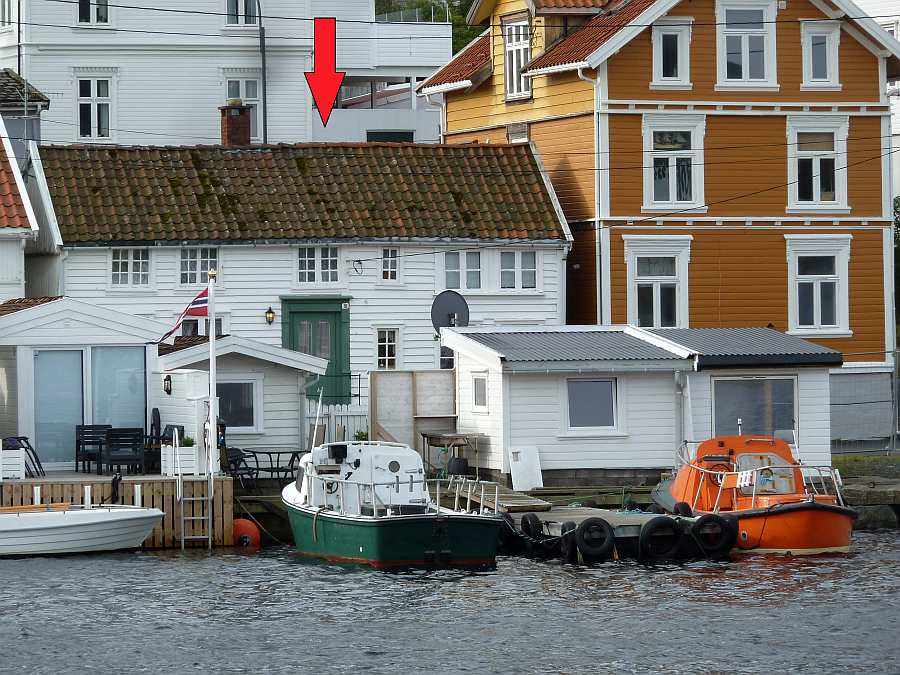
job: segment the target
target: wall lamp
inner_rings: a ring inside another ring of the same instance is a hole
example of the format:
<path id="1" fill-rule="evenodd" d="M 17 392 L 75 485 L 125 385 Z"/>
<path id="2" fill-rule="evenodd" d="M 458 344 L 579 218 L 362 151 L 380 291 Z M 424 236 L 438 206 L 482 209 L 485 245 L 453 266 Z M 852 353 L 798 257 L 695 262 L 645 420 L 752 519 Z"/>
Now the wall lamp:
<path id="1" fill-rule="evenodd" d="M 163 379 L 163 388 L 164 392 L 168 395 L 172 394 L 172 376 L 167 374 Z"/>
<path id="2" fill-rule="evenodd" d="M 275 313 L 271 306 L 269 306 L 264 315 L 266 321 L 269 326 L 274 322 L 275 318 Z"/>

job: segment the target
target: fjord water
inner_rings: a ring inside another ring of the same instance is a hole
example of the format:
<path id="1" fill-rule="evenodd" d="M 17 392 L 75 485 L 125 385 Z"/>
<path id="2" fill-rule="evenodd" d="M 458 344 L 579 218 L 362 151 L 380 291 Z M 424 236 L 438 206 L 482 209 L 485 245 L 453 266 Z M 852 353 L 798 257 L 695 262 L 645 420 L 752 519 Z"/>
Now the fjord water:
<path id="1" fill-rule="evenodd" d="M 727 563 L 696 563 L 647 567 L 628 561 L 581 568 L 517 558 L 502 558 L 496 571 L 484 573 L 441 572 L 392 574 L 306 561 L 284 547 L 253 553 L 134 553 L 0 561 L 0 672 L 33 673 L 103 672 L 345 673 L 362 671 L 400 675 L 412 672 L 453 673 L 645 673 L 900 672 L 900 537 L 896 532 L 856 533 L 850 556 L 815 558 L 754 557 Z"/>

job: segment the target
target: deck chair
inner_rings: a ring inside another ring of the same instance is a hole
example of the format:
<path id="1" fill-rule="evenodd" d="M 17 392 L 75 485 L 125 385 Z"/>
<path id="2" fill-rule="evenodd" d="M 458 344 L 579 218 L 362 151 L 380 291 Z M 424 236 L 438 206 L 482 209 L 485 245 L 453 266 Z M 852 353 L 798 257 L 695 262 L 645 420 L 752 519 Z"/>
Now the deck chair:
<path id="1" fill-rule="evenodd" d="M 39 477 L 45 477 L 45 472 L 38 455 L 36 451 L 30 443 L 28 437 L 22 436 L 6 437 L 2 441 L 2 449 L 23 449 L 25 452 L 25 463 L 26 477 L 32 478 Z"/>
<path id="2" fill-rule="evenodd" d="M 107 430 L 111 429 L 112 425 L 76 425 L 75 458 L 75 470 L 79 470 L 79 461 L 82 465 L 82 472 L 90 472 L 90 462 L 99 462 L 101 450 L 105 440 Z"/>
<path id="3" fill-rule="evenodd" d="M 145 460 L 147 465 L 147 469 L 151 471 L 161 471 L 161 447 L 163 440 L 160 413 L 158 408 L 152 408 L 151 419 L 150 432 L 145 438 Z"/>
<path id="4" fill-rule="evenodd" d="M 98 464 L 98 474 L 102 473 L 103 465 L 111 472 L 114 465 L 120 473 L 123 466 L 130 470 L 137 468 L 143 474 L 145 470 L 144 429 L 140 428 L 124 428 L 116 429 L 107 429 L 105 441 L 101 450 L 100 462 Z"/>

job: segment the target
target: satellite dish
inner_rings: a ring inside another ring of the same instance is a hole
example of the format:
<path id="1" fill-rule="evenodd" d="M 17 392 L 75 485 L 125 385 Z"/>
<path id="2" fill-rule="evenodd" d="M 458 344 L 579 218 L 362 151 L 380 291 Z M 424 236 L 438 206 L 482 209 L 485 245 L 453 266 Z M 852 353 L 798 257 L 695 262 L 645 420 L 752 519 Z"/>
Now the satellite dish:
<path id="1" fill-rule="evenodd" d="M 456 291 L 446 290 L 436 296 L 432 304 L 431 313 L 432 324 L 436 332 L 440 333 L 441 327 L 463 327 L 468 326 L 470 314 L 468 305 L 464 297 Z"/>

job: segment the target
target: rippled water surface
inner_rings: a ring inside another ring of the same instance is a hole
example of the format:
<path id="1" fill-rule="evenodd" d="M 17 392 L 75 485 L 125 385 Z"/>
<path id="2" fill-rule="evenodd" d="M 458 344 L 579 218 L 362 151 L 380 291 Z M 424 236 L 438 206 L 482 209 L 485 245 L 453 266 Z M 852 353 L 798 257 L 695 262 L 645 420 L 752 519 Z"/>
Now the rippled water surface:
<path id="1" fill-rule="evenodd" d="M 900 673 L 900 536 L 895 532 L 857 534 L 851 556 L 813 559 L 758 557 L 724 564 L 700 563 L 646 567 L 627 561 L 580 568 L 516 558 L 501 558 L 497 571 L 477 574 L 444 572 L 392 574 L 304 561 L 285 548 L 269 549 L 255 555 L 143 553 L 0 561 L 0 672 L 353 672 L 363 670 L 374 673 L 638 672 L 691 673 L 835 672 Z"/>

